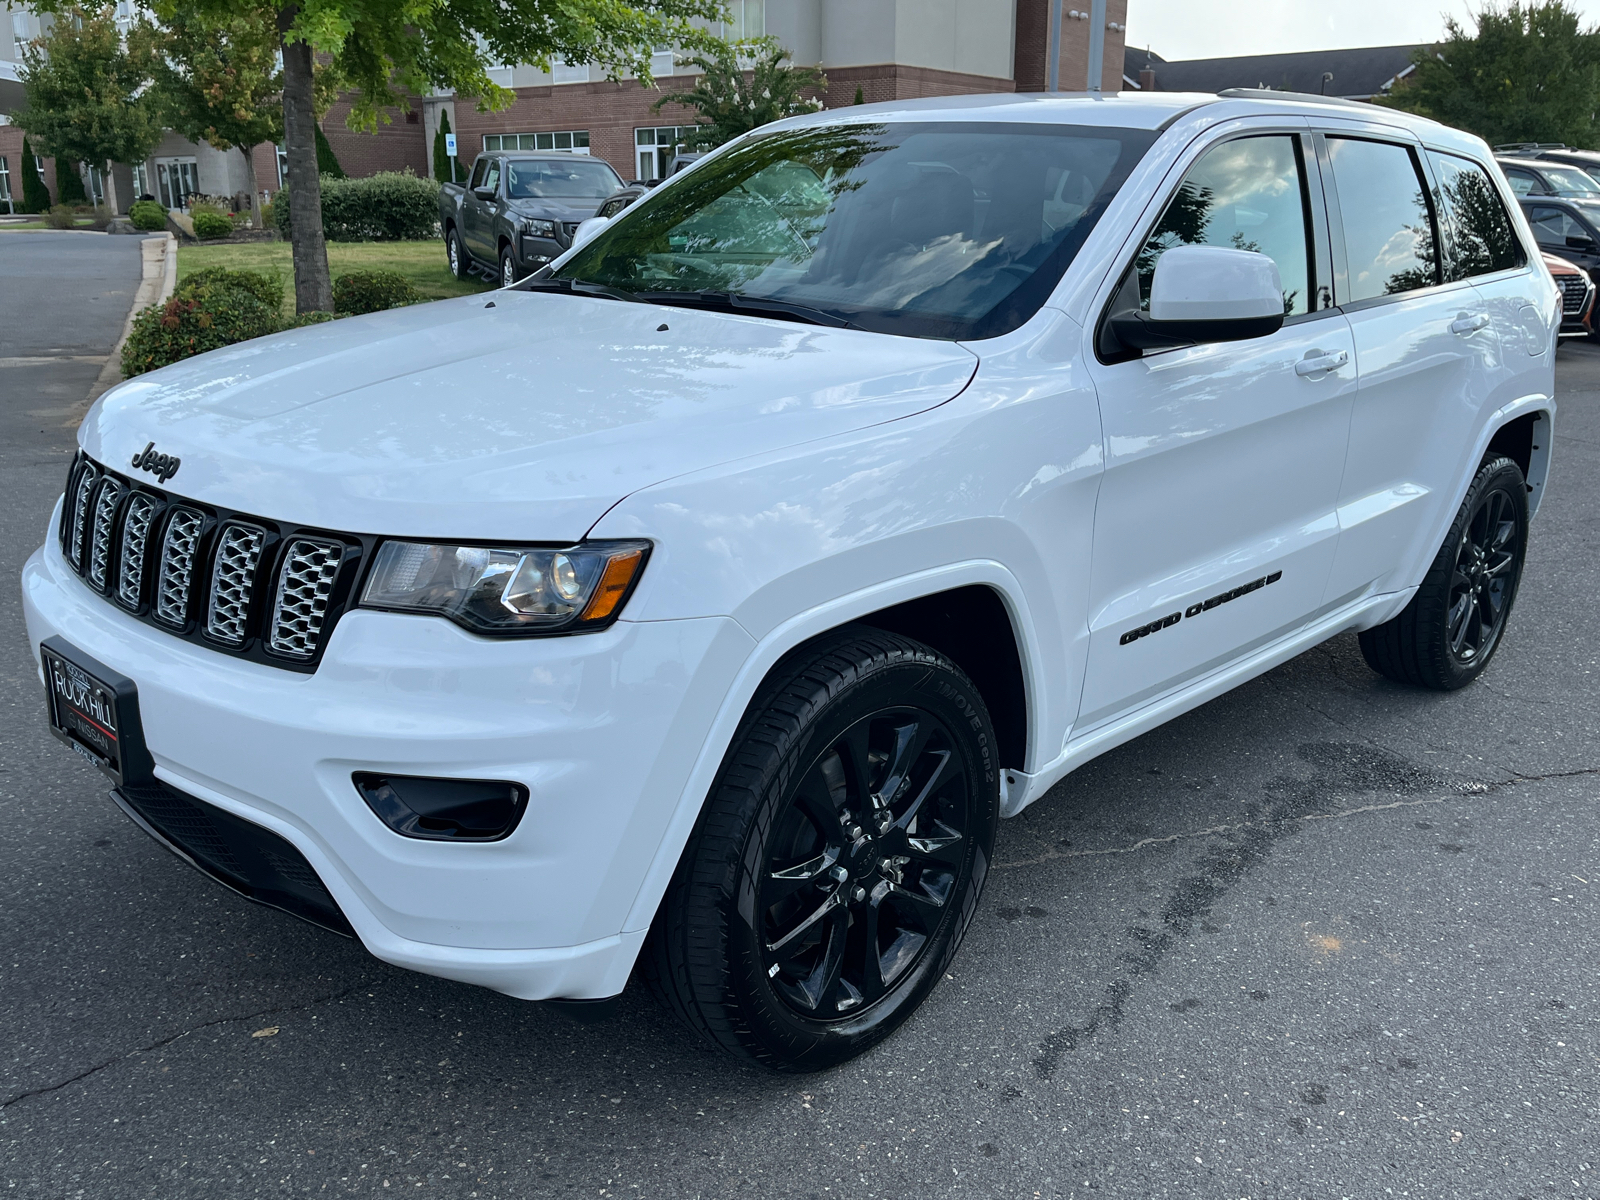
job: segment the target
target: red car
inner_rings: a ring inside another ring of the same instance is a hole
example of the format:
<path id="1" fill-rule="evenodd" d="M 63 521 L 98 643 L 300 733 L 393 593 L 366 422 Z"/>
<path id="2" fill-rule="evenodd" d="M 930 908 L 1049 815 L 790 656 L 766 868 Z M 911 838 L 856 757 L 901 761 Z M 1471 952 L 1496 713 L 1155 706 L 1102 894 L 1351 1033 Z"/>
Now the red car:
<path id="1" fill-rule="evenodd" d="M 1596 286 L 1587 274 L 1569 261 L 1548 253 L 1542 253 L 1542 259 L 1562 291 L 1562 321 L 1560 332 L 1562 336 L 1586 336 L 1593 340 L 1600 340 L 1593 321 L 1595 305 Z"/>

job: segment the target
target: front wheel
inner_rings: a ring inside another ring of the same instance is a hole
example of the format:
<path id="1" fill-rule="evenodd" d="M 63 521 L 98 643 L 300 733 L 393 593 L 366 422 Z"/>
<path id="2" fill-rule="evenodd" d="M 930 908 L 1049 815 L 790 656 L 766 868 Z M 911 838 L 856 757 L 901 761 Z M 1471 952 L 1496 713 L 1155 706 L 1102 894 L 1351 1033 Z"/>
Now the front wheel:
<path id="1" fill-rule="evenodd" d="M 935 651 L 903 637 L 859 627 L 842 631 L 784 670 L 758 697 L 731 747 L 652 929 L 644 967 L 657 991 L 689 1026 L 726 1051 L 777 1070 L 813 1071 L 850 1059 L 885 1037 L 910 1016 L 942 977 L 974 912 L 988 869 L 998 815 L 998 762 L 993 731 L 980 694 L 960 669 Z"/>
<path id="2" fill-rule="evenodd" d="M 1395 618 L 1358 636 L 1363 655 L 1370 667 L 1391 679 L 1440 691 L 1460 689 L 1484 671 L 1499 645 L 1517 593 L 1526 549 L 1528 526 L 1527 486 L 1521 469 L 1509 458 L 1494 456 L 1484 461 L 1426 577 L 1408 606 Z"/>
<path id="3" fill-rule="evenodd" d="M 460 240 L 458 232 L 452 228 L 446 232 L 445 245 L 449 269 L 453 277 L 459 280 L 467 280 L 469 273 L 469 264 Z"/>
<path id="4" fill-rule="evenodd" d="M 512 249 L 508 246 L 502 249 L 500 257 L 500 281 L 502 287 L 510 287 L 516 283 L 519 277 L 515 259 Z"/>

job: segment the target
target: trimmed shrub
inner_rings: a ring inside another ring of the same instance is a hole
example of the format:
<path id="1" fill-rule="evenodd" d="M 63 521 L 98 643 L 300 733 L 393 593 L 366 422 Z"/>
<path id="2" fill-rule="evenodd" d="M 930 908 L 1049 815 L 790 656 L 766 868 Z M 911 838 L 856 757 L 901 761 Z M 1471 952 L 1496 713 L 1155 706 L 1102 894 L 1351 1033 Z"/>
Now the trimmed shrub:
<path id="1" fill-rule="evenodd" d="M 204 291 L 208 293 L 219 290 L 236 289 L 248 292 L 263 304 L 275 311 L 281 310 L 283 300 L 284 284 L 282 277 L 274 273 L 211 267 L 187 275 L 177 290 L 177 295 L 183 295 Z"/>
<path id="2" fill-rule="evenodd" d="M 260 228 L 264 230 L 276 228 L 274 204 L 270 201 L 260 205 Z"/>
<path id="3" fill-rule="evenodd" d="M 193 223 L 196 235 L 202 239 L 213 239 L 229 236 L 233 231 L 233 224 L 229 218 L 212 211 L 200 211 L 193 214 Z"/>
<path id="4" fill-rule="evenodd" d="M 253 287 L 242 286 L 221 277 L 256 273 L 219 270 L 189 277 L 175 295 L 164 304 L 149 306 L 136 315 L 122 351 L 122 372 L 126 379 L 192 356 L 278 331 L 283 324 L 279 308 L 265 304 Z"/>
<path id="5" fill-rule="evenodd" d="M 359 179 L 339 179 L 324 174 L 320 179 L 322 220 L 326 240 L 347 242 L 364 241 L 428 240 L 438 236 L 438 201 L 440 184 L 435 180 L 418 177 L 410 172 L 386 172 Z M 291 236 L 290 216 L 292 197 L 287 187 L 278 193 L 273 204 L 273 221 L 281 236 L 287 239 Z"/>
<path id="6" fill-rule="evenodd" d="M 167 220 L 167 210 L 157 202 L 140 200 L 130 206 L 129 217 L 136 228 L 147 231 L 159 231 L 166 228 Z"/>
<path id="7" fill-rule="evenodd" d="M 352 272 L 339 276 L 333 283 L 334 312 L 341 315 L 355 315 L 381 311 L 420 302 L 422 297 L 412 282 L 402 274 L 393 271 L 380 270 L 364 272 Z"/>
<path id="8" fill-rule="evenodd" d="M 45 216 L 45 221 L 52 229 L 63 230 L 70 230 L 77 227 L 77 215 L 74 209 L 66 204 L 58 204 L 49 208 Z"/>

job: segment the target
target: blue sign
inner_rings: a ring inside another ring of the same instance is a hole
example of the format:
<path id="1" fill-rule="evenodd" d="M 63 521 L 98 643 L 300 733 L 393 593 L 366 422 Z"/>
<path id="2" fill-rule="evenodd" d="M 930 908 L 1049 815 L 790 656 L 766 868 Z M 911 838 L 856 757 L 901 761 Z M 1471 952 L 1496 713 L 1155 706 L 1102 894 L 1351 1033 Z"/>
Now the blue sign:
<path id="1" fill-rule="evenodd" d="M 453 158 L 457 156 L 457 136 L 453 133 L 445 133 L 445 148 L 447 155 Z"/>

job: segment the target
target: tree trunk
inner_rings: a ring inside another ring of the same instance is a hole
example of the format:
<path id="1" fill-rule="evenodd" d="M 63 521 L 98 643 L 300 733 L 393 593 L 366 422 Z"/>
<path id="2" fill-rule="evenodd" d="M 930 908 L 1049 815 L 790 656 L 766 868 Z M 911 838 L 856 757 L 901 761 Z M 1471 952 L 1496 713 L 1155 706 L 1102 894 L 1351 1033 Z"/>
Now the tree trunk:
<path id="1" fill-rule="evenodd" d="M 283 42 L 283 95 L 286 156 L 290 196 L 291 236 L 297 312 L 332 311 L 331 283 L 323 230 L 315 139 L 315 120 L 313 100 L 313 54 L 308 42 Z M 279 19 L 280 33 L 285 32 L 297 14 L 295 7 L 282 10 Z"/>

